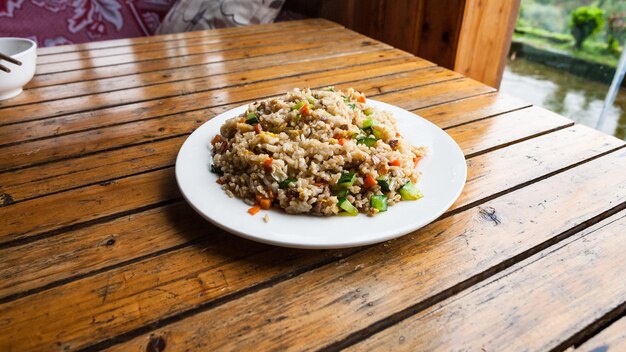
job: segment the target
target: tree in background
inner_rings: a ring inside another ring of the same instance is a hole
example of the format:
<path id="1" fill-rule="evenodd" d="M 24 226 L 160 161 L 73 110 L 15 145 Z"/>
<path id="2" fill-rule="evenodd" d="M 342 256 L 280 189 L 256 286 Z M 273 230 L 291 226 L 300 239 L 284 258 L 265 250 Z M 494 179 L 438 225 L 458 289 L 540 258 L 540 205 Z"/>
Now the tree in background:
<path id="1" fill-rule="evenodd" d="M 596 7 L 587 6 L 583 6 L 574 10 L 571 14 L 569 25 L 570 25 L 571 32 L 575 40 L 575 47 L 580 50 L 584 41 L 590 36 L 602 28 L 604 24 L 604 11 Z"/>
<path id="2" fill-rule="evenodd" d="M 626 37 L 626 13 L 612 13 L 607 18 L 607 39 L 608 49 L 614 53 L 618 53 L 619 49 L 619 42 Z"/>

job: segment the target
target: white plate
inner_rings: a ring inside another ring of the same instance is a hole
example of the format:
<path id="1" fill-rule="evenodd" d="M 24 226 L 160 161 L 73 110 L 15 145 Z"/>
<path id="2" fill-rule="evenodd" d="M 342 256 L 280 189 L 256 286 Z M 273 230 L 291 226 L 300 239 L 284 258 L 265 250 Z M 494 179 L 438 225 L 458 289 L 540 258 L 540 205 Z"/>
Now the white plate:
<path id="1" fill-rule="evenodd" d="M 421 160 L 418 167 L 423 174 L 418 186 L 424 195 L 422 199 L 415 201 L 405 201 L 389 207 L 388 211 L 371 217 L 361 214 L 355 217 L 318 217 L 306 215 L 290 215 L 275 209 L 260 212 L 253 217 L 247 213 L 248 206 L 241 199 L 228 197 L 216 182 L 217 176 L 208 170 L 211 163 L 210 142 L 226 119 L 239 115 L 246 110 L 247 106 L 242 106 L 220 114 L 201 126 L 190 135 L 180 149 L 176 162 L 176 178 L 183 195 L 195 210 L 212 223 L 232 233 L 251 240 L 282 246 L 301 248 L 337 248 L 352 247 L 381 242 L 407 234 L 428 224 L 445 212 L 458 197 L 465 183 L 467 170 L 464 155 L 453 139 L 441 129 L 424 119 L 403 109 L 384 103 L 368 99 L 368 103 L 378 108 L 392 112 L 398 122 L 400 133 L 411 143 L 418 146 L 423 145 L 429 147 L 429 154 Z M 267 213 L 270 222 L 265 223 L 262 219 Z"/>

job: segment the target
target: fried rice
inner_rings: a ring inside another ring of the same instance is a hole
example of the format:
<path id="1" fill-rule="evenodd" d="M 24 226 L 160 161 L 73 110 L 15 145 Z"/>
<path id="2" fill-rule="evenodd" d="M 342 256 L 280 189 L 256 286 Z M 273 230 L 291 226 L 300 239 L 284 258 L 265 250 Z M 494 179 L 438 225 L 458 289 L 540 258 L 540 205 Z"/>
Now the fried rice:
<path id="1" fill-rule="evenodd" d="M 426 154 L 426 148 L 411 145 L 400 135 L 393 114 L 368 105 L 363 94 L 350 88 L 343 92 L 330 87 L 322 90 L 295 89 L 282 96 L 250 103 L 246 112 L 225 122 L 216 136 L 211 140 L 213 159 L 211 170 L 219 175 L 218 182 L 229 196 L 239 197 L 252 206 L 249 212 L 254 215 L 260 208 L 278 207 L 289 213 L 302 213 L 327 216 L 338 215 L 356 215 L 360 212 L 374 215 L 403 200 L 415 200 L 422 197 L 416 187 L 420 175 L 415 168 L 420 158 Z"/>

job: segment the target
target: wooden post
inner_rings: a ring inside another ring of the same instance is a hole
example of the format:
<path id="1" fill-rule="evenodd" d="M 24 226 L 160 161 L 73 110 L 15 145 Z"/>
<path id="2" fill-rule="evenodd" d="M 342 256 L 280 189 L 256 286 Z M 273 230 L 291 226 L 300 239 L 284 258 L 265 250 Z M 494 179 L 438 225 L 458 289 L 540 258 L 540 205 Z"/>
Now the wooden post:
<path id="1" fill-rule="evenodd" d="M 466 0 L 464 13 L 455 58 L 454 70 L 464 75 L 496 88 L 499 88 L 504 69 L 513 31 L 519 10 L 520 0 Z"/>

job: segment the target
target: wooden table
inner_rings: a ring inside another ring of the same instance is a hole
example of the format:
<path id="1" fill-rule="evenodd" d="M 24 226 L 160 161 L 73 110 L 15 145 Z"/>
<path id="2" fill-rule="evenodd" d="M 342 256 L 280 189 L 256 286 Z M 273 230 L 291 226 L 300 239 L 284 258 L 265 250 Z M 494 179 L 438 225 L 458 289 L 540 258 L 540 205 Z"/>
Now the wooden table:
<path id="1" fill-rule="evenodd" d="M 562 350 L 574 345 L 586 350 L 608 345 L 611 351 L 626 351 L 626 150 L 623 142 L 413 56 L 323 20 L 303 21 L 41 49 L 37 74 L 23 95 L 0 103 L 0 295 L 0 351 L 55 350 L 173 351 L 192 350 L 464 350 L 479 351 Z M 389 242 L 369 247 L 330 251 L 294 250 L 253 243 L 225 233 L 200 218 L 181 198 L 173 173 L 176 152 L 191 131 L 218 113 L 253 100 L 279 94 L 295 87 L 329 86 L 362 90 L 366 95 L 411 110 L 441 126 L 458 142 L 467 157 L 468 181 L 460 198 L 439 220 L 421 230 Z"/>

